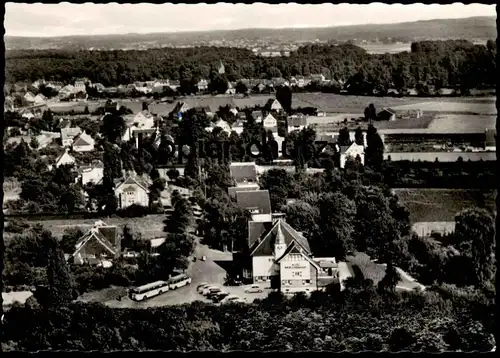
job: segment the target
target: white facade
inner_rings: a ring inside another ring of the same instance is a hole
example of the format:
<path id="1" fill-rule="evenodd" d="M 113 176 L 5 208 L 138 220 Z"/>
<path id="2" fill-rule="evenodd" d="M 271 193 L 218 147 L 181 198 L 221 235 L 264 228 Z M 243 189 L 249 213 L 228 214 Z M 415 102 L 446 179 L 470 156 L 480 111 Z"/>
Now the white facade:
<path id="1" fill-rule="evenodd" d="M 149 201 L 149 193 L 148 189 L 139 184 L 133 179 L 130 177 L 122 183 L 117 186 L 115 190 L 115 196 L 117 197 L 120 209 L 123 209 L 132 205 L 135 204 L 148 207 Z"/>
<path id="2" fill-rule="evenodd" d="M 104 169 L 101 167 L 95 167 L 93 168 L 87 168 L 83 170 L 81 175 L 82 185 L 85 185 L 89 183 L 93 183 L 95 184 L 102 180 L 104 175 Z"/>
<path id="3" fill-rule="evenodd" d="M 29 103 L 33 103 L 35 101 L 35 97 L 32 93 L 28 92 L 24 95 L 24 100 Z"/>
<path id="4" fill-rule="evenodd" d="M 275 275 L 275 271 L 274 256 L 253 256 L 252 259 L 252 266 L 253 276 L 254 282 L 261 282 L 270 281 L 271 276 Z"/>
<path id="5" fill-rule="evenodd" d="M 264 128 L 273 128 L 277 127 L 277 121 L 275 117 L 270 114 L 268 114 L 265 118 L 263 122 L 263 124 Z"/>
<path id="6" fill-rule="evenodd" d="M 137 114 L 134 118 L 134 123 L 138 123 L 135 125 L 139 128 L 145 129 L 149 129 L 154 128 L 154 118 L 150 113 L 146 111 L 142 111 Z"/>
<path id="7" fill-rule="evenodd" d="M 344 153 L 341 153 L 340 158 L 340 167 L 343 168 L 345 167 L 345 164 L 348 158 L 356 159 L 359 154 L 361 160 L 361 164 L 364 165 L 364 146 L 353 143 Z"/>
<path id="8" fill-rule="evenodd" d="M 70 165 L 75 164 L 76 161 L 74 157 L 72 156 L 66 151 L 63 155 L 59 157 L 55 164 L 56 167 L 58 167 L 62 165 Z"/>
<path id="9" fill-rule="evenodd" d="M 41 94 L 38 94 L 34 99 L 34 103 L 37 104 L 45 104 L 47 102 L 47 98 Z"/>
<path id="10" fill-rule="evenodd" d="M 72 146 L 73 151 L 78 152 L 87 152 L 92 151 L 94 150 L 95 142 L 93 138 L 89 135 L 84 132 L 83 132 L 73 141 Z"/>
<path id="11" fill-rule="evenodd" d="M 283 110 L 283 109 L 279 101 L 278 100 L 274 100 L 270 107 L 270 110 L 279 111 Z"/>

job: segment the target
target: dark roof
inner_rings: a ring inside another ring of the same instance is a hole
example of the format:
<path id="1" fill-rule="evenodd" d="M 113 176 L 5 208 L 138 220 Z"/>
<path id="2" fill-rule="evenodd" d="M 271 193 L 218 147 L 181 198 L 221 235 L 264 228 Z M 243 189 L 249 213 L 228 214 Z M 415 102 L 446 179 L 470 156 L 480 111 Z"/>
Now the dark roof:
<path id="1" fill-rule="evenodd" d="M 76 249 L 75 254 L 84 245 L 91 240 L 95 239 L 101 244 L 112 251 L 113 254 L 115 254 L 118 248 L 116 246 L 118 242 L 117 238 L 118 236 L 118 230 L 116 226 L 109 226 L 101 222 L 101 226 L 95 226 L 79 239 L 75 245 Z"/>
<path id="2" fill-rule="evenodd" d="M 384 108 L 380 111 L 382 112 L 379 112 L 379 115 L 383 113 L 387 113 L 394 114 L 396 113 L 396 111 L 390 108 Z"/>
<path id="3" fill-rule="evenodd" d="M 148 187 L 149 187 L 148 183 L 142 177 L 135 175 L 130 175 L 121 183 L 124 185 L 133 185 L 135 184 L 141 186 L 144 190 L 148 191 Z"/>
<path id="4" fill-rule="evenodd" d="M 249 248 L 253 248 L 254 244 L 261 238 L 263 234 L 271 230 L 271 229 L 273 225 L 271 222 L 261 222 L 249 221 L 248 224 L 248 242 Z"/>
<path id="5" fill-rule="evenodd" d="M 233 179 L 237 182 L 242 182 L 246 180 L 251 180 L 255 182 L 257 181 L 257 174 L 256 167 L 254 163 L 246 163 L 243 165 L 231 165 L 230 168 L 230 174 Z"/>
<path id="6" fill-rule="evenodd" d="M 340 153 L 342 153 L 342 154 L 346 152 L 351 146 L 350 145 L 348 146 L 340 146 Z"/>
<path id="7" fill-rule="evenodd" d="M 82 134 L 81 134 L 77 136 L 77 137 L 74 141 L 72 145 L 75 146 L 84 146 L 89 145 L 92 143 L 88 143 L 82 136 Z"/>
<path id="8" fill-rule="evenodd" d="M 263 118 L 263 112 L 261 111 L 253 111 L 252 113 L 252 117 L 255 119 L 257 119 L 257 117 L 259 117 Z"/>
<path id="9" fill-rule="evenodd" d="M 494 146 L 496 143 L 496 129 L 487 129 L 485 133 L 486 138 L 485 141 L 486 146 Z"/>
<path id="10" fill-rule="evenodd" d="M 253 187 L 229 187 L 228 189 L 228 193 L 230 197 L 236 197 L 236 192 L 241 191 L 254 191 L 259 190 L 259 187 L 251 186 Z"/>
<path id="11" fill-rule="evenodd" d="M 254 191 L 240 191 L 236 192 L 237 205 L 242 209 L 253 210 L 257 209 L 260 214 L 271 214 L 271 207 L 269 194 L 269 190 L 258 190 Z"/>
<path id="12" fill-rule="evenodd" d="M 71 125 L 71 122 L 68 120 L 64 119 L 62 120 L 61 120 L 57 127 L 59 129 L 65 128 L 69 125 Z"/>
<path id="13" fill-rule="evenodd" d="M 292 245 L 296 245 L 300 248 L 304 250 L 306 254 L 310 254 L 311 250 L 308 242 L 306 238 L 299 234 L 299 233 L 283 220 L 278 220 L 268 232 L 263 236 L 262 240 L 254 245 L 255 247 L 252 252 L 251 256 L 266 256 L 273 255 L 276 238 L 279 229 L 281 229 L 284 239 L 285 243 L 287 246 L 287 251 L 292 249 L 288 246 Z"/>
<path id="14" fill-rule="evenodd" d="M 325 141 L 329 143 L 335 143 L 336 141 L 335 137 L 334 135 L 318 134 L 316 136 L 316 141 Z"/>

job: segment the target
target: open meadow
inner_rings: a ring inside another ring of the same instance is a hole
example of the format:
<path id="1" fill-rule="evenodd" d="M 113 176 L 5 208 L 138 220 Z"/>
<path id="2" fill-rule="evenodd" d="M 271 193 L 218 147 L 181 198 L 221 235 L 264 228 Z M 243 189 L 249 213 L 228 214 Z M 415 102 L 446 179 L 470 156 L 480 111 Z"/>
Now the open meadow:
<path id="1" fill-rule="evenodd" d="M 487 191 L 460 189 L 394 189 L 395 192 L 399 199 L 410 212 L 410 219 L 412 223 L 419 222 L 431 222 L 454 221 L 455 215 L 462 210 L 476 206 L 482 206 L 494 211 L 495 205 L 496 191 Z"/>

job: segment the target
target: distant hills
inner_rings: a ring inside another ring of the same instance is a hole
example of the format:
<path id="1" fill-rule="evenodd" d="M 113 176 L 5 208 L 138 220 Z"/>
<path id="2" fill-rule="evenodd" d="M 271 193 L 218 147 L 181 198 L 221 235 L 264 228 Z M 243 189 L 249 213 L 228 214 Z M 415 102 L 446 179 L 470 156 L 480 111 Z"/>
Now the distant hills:
<path id="1" fill-rule="evenodd" d="M 43 38 L 4 36 L 6 50 L 23 49 L 66 49 L 70 50 L 95 48 L 100 49 L 141 49 L 170 46 L 218 45 L 251 47 L 269 43 L 280 44 L 297 44 L 306 42 L 321 41 L 343 42 L 347 41 L 362 42 L 390 41 L 409 42 L 424 40 L 457 39 L 464 39 L 472 41 L 483 41 L 496 38 L 496 17 L 472 17 L 459 19 L 442 19 L 390 24 L 357 25 L 322 28 L 302 28 L 221 30 L 217 31 L 109 35 L 74 36 Z"/>

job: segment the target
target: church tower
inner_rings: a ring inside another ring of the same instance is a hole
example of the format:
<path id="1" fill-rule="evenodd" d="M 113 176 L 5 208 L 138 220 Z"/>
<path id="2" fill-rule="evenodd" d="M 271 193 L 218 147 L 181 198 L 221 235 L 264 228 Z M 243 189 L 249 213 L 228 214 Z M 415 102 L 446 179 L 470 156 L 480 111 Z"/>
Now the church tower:
<path id="1" fill-rule="evenodd" d="M 218 68 L 218 73 L 220 74 L 224 74 L 225 72 L 225 68 L 221 60 L 220 63 L 220 64 Z"/>
<path id="2" fill-rule="evenodd" d="M 278 259 L 283 255 L 286 250 L 286 245 L 284 236 L 282 231 L 281 224 L 281 220 L 278 220 L 277 226 L 277 230 L 276 239 L 274 247 L 274 259 L 276 260 Z"/>

